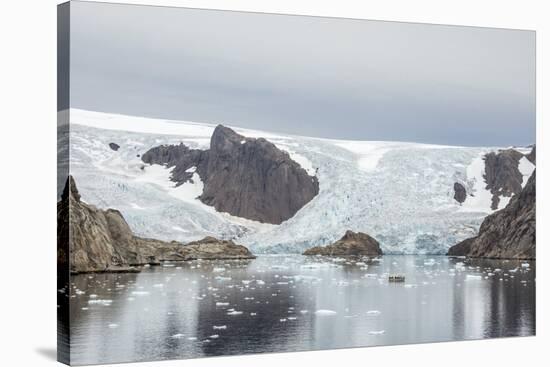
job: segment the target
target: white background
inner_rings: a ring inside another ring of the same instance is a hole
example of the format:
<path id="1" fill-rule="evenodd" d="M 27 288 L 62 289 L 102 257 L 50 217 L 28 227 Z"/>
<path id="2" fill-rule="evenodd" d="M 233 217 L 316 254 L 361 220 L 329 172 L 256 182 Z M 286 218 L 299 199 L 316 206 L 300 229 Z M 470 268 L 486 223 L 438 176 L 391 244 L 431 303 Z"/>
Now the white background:
<path id="1" fill-rule="evenodd" d="M 56 169 L 56 0 L 14 0 L 1 2 L 0 21 L 0 121 L 1 125 L 0 142 L 0 257 L 3 261 L 0 267 L 0 366 L 38 366 L 55 364 L 56 330 L 56 287 L 55 283 L 56 243 L 56 217 L 55 213 Z M 538 209 L 537 332 L 537 337 L 342 350 L 238 357 L 229 357 L 139 364 L 139 366 L 179 366 L 206 367 L 222 365 L 226 367 L 296 365 L 365 365 L 480 366 L 509 366 L 547 364 L 550 353 L 548 265 L 549 226 L 548 197 L 548 174 L 545 161 L 548 156 L 548 134 L 543 127 L 550 116 L 542 114 L 550 103 L 550 17 L 545 0 L 400 0 L 361 1 L 341 0 L 268 0 L 122 1 L 117 2 L 151 4 L 357 18 L 530 29 L 537 30 L 537 165 Z"/>

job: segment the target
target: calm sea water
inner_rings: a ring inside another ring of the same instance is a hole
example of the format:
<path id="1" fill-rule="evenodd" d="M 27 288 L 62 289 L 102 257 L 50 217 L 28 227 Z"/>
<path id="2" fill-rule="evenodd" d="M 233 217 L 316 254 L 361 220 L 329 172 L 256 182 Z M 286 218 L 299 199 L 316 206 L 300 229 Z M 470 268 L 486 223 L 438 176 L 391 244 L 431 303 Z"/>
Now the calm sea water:
<path id="1" fill-rule="evenodd" d="M 474 260 L 427 256 L 385 256 L 379 261 L 310 258 L 298 255 L 284 256 L 262 256 L 250 261 L 196 261 L 149 268 L 138 274 L 110 274 L 80 275 L 72 277 L 71 322 L 71 356 L 73 364 L 89 364 L 156 360 L 253 353 L 301 351 L 306 350 L 446 341 L 513 336 L 535 335 L 535 262 L 492 260 Z M 388 274 L 405 274 L 406 283 L 388 283 Z"/>

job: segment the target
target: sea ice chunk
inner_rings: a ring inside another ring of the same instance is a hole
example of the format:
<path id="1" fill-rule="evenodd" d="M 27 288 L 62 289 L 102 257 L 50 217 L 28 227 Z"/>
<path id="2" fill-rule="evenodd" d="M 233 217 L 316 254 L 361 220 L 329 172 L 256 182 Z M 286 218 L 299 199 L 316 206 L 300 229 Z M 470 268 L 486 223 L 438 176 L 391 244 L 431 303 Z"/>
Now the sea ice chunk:
<path id="1" fill-rule="evenodd" d="M 378 331 L 369 331 L 368 334 L 371 335 L 381 335 L 385 333 L 385 330 L 380 330 Z"/>
<path id="2" fill-rule="evenodd" d="M 227 315 L 236 316 L 236 315 L 240 315 L 244 312 L 240 311 L 233 310 L 233 311 L 228 312 Z"/>
<path id="3" fill-rule="evenodd" d="M 315 312 L 316 315 L 321 316 L 333 316 L 337 314 L 337 312 L 332 310 L 324 309 L 320 309 Z"/>

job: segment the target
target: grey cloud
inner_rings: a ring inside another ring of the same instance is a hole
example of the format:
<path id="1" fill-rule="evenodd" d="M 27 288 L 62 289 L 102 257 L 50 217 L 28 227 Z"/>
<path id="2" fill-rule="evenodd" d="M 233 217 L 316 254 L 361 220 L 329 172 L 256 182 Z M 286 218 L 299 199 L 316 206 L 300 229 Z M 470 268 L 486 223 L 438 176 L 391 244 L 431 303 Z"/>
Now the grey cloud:
<path id="1" fill-rule="evenodd" d="M 508 145 L 533 143 L 535 138 L 535 33 L 530 31 L 509 30 L 311 17 L 78 2 L 71 2 L 71 103 L 73 107 L 136 115 L 209 122 L 222 122 L 238 126 L 314 136 L 375 140 L 400 140 L 461 145 Z"/>

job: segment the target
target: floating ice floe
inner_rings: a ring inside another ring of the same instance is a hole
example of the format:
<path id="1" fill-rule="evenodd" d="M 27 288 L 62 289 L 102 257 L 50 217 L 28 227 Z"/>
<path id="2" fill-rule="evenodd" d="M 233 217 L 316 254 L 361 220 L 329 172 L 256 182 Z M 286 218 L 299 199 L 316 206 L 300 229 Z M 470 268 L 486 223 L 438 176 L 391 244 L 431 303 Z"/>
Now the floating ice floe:
<path id="1" fill-rule="evenodd" d="M 227 315 L 235 316 L 236 315 L 240 315 L 244 312 L 240 311 L 233 310 L 233 311 L 228 312 Z"/>
<path id="2" fill-rule="evenodd" d="M 385 333 L 385 330 L 380 330 L 378 331 L 369 331 L 368 334 L 371 335 L 381 335 Z"/>
<path id="3" fill-rule="evenodd" d="M 192 341 L 198 340 L 197 339 L 197 337 L 188 337 L 187 340 Z"/>
<path id="4" fill-rule="evenodd" d="M 224 272 L 226 269 L 223 267 L 214 267 L 212 271 L 216 273 L 220 272 Z"/>
<path id="5" fill-rule="evenodd" d="M 215 306 L 216 305 L 218 307 L 222 307 L 229 306 L 229 303 L 227 302 L 216 302 Z"/>
<path id="6" fill-rule="evenodd" d="M 213 329 L 216 330 L 223 330 L 227 329 L 227 326 L 226 325 L 223 325 L 219 326 L 213 326 Z"/>
<path id="7" fill-rule="evenodd" d="M 256 284 L 259 285 L 265 285 L 265 282 L 262 280 L 256 280 Z"/>
<path id="8" fill-rule="evenodd" d="M 528 263 L 522 263 L 521 266 L 523 268 L 529 268 L 530 266 L 530 264 Z"/>
<path id="9" fill-rule="evenodd" d="M 310 311 L 306 310 L 301 310 L 300 313 L 302 314 L 306 314 Z"/>
<path id="10" fill-rule="evenodd" d="M 107 326 L 110 328 L 117 328 L 119 325 L 115 323 L 112 323 Z"/>
<path id="11" fill-rule="evenodd" d="M 324 309 L 319 309 L 321 310 L 318 310 L 314 313 L 318 316 L 333 316 L 337 314 L 337 312 L 336 311 Z"/>
<path id="12" fill-rule="evenodd" d="M 214 335 L 209 336 L 209 338 L 214 339 L 220 338 L 219 337 L 219 335 L 218 334 L 214 334 Z"/>
<path id="13" fill-rule="evenodd" d="M 111 305 L 113 301 L 108 299 L 103 300 L 99 299 L 95 299 L 97 300 L 90 300 L 89 299 L 88 304 L 100 304 L 105 306 L 109 306 Z"/>
<path id="14" fill-rule="evenodd" d="M 229 277 L 216 276 L 215 279 L 219 281 L 228 281 L 232 279 L 233 278 Z"/>
<path id="15" fill-rule="evenodd" d="M 370 310 L 366 312 L 367 315 L 372 316 L 377 316 L 381 314 L 381 312 L 377 310 Z"/>

